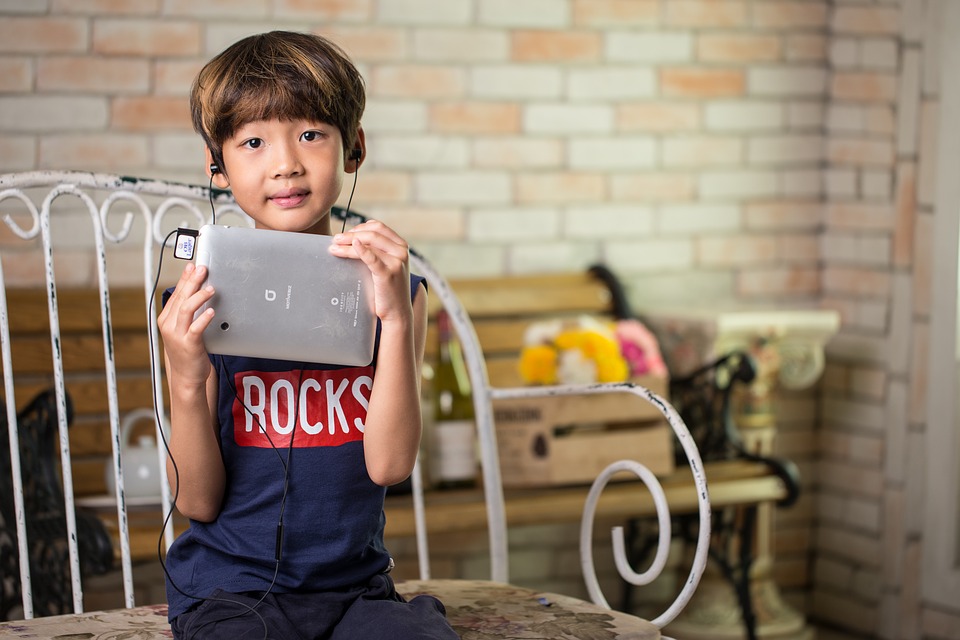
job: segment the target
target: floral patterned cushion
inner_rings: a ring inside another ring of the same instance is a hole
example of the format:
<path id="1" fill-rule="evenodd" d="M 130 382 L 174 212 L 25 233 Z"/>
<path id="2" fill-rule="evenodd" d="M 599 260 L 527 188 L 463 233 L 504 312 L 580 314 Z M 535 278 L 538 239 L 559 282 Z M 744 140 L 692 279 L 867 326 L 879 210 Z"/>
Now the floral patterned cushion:
<path id="1" fill-rule="evenodd" d="M 648 622 L 623 613 L 610 611 L 576 598 L 487 581 L 433 580 L 400 582 L 396 587 L 407 598 L 422 594 L 434 595 L 444 602 L 449 620 L 463 640 L 494 640 L 506 638 L 513 640 L 656 640 L 661 638 L 657 628 Z M 172 638 L 165 605 L 150 605 L 135 608 L 38 618 L 32 620 L 0 623 L 0 637 L 71 640 L 82 638 L 90 640 L 148 640 Z"/>

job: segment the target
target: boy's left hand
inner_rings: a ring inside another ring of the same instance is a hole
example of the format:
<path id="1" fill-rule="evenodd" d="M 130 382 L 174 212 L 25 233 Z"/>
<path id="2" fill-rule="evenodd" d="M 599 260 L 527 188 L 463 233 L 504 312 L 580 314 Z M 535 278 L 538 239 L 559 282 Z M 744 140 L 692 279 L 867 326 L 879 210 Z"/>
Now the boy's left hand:
<path id="1" fill-rule="evenodd" d="M 334 234 L 330 248 L 331 254 L 341 257 L 362 260 L 370 270 L 373 277 L 376 312 L 381 321 L 409 319 L 411 312 L 411 298 L 409 274 L 409 248 L 407 242 L 389 227 L 380 221 L 368 220 L 343 233 Z"/>

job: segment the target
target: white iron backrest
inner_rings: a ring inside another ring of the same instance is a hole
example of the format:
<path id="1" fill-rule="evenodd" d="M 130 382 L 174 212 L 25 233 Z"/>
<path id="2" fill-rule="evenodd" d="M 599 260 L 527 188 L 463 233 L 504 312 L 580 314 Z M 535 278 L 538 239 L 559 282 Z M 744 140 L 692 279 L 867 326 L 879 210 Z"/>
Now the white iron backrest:
<path id="1" fill-rule="evenodd" d="M 67 432 L 62 355 L 57 347 L 60 342 L 54 248 L 51 236 L 54 200 L 70 197 L 92 220 L 105 349 L 104 353 L 124 588 L 126 607 L 134 607 L 133 586 L 126 500 L 120 468 L 121 439 L 115 362 L 112 349 L 111 320 L 106 244 L 136 243 L 130 232 L 138 212 L 145 224 L 142 246 L 145 311 L 151 336 L 151 360 L 155 397 L 163 397 L 155 313 L 150 303 L 156 291 L 158 250 L 167 238 L 167 247 L 173 246 L 168 232 L 182 226 L 196 228 L 210 221 L 210 191 L 202 186 L 81 172 L 32 172 L 0 175 L 0 215 L 13 233 L 29 243 L 39 237 L 45 263 L 45 283 L 49 300 L 51 342 L 54 355 L 53 370 L 59 413 L 59 431 L 74 606 L 76 613 L 83 610 L 76 530 L 70 449 Z M 480 344 L 470 318 L 445 278 L 420 254 L 411 249 L 411 270 L 424 276 L 448 313 L 462 347 L 473 388 L 488 524 L 492 581 L 508 582 L 507 528 L 492 405 L 495 399 L 585 394 L 634 393 L 655 405 L 669 422 L 687 455 L 699 497 L 700 531 L 693 567 L 683 590 L 665 613 L 652 622 L 662 627 L 675 617 L 693 594 L 706 564 L 710 529 L 709 499 L 700 456 L 686 426 L 669 403 L 647 389 L 628 383 L 545 387 L 491 388 Z M 613 529 L 616 562 L 622 577 L 636 585 L 650 583 L 663 568 L 670 536 L 668 511 L 664 494 L 653 474 L 637 463 L 627 461 L 610 466 L 595 483 L 586 502 L 581 532 L 581 558 L 588 589 L 595 603 L 608 607 L 596 581 L 591 552 L 593 515 L 600 492 L 611 475 L 620 469 L 634 472 L 647 484 L 654 497 L 661 526 L 657 556 L 650 570 L 637 575 L 626 560 L 622 530 Z M 24 612 L 26 618 L 33 616 L 22 485 L 17 445 L 18 437 L 5 279 L 0 263 L 0 329 L 14 487 Z M 422 483 L 419 463 L 413 475 L 414 503 L 421 580 L 430 578 Z M 249 220 L 233 203 L 228 193 L 214 192 L 217 216 L 234 215 L 244 222 Z M 165 475 L 165 448 L 159 447 L 163 513 L 170 512 L 170 496 Z M 165 423 L 163 403 L 157 403 L 157 441 L 164 437 L 158 425 Z M 355 222 L 364 218 L 335 209 L 335 214 Z M 168 522 L 164 535 L 166 545 L 172 544 L 173 530 Z M 117 211 L 125 206 L 133 211 Z"/>

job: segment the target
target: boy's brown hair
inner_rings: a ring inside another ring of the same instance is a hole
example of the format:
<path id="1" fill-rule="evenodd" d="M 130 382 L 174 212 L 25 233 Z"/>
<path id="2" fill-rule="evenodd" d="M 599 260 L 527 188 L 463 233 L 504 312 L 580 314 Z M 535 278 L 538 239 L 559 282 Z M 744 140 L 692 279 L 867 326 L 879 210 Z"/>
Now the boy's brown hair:
<path id="1" fill-rule="evenodd" d="M 205 65 L 196 78 L 191 89 L 190 104 L 194 128 L 203 138 L 217 164 L 223 169 L 222 145 L 242 126 L 253 121 L 278 118 L 282 120 L 303 119 L 330 123 L 340 129 L 345 154 L 354 147 L 361 117 L 365 107 L 365 91 L 362 77 L 348 57 L 337 45 L 318 35 L 285 31 L 274 31 L 247 37 L 231 45 Z"/>

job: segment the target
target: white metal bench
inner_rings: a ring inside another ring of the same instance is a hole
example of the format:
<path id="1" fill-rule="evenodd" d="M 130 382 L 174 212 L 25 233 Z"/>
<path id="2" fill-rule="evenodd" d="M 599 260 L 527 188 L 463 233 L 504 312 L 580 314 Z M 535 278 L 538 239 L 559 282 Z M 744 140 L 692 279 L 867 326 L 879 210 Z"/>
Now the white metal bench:
<path id="1" fill-rule="evenodd" d="M 681 611 L 694 592 L 706 564 L 710 531 L 710 504 L 700 456 L 683 421 L 668 402 L 644 388 L 628 384 L 577 386 L 494 388 L 490 384 L 474 326 L 447 282 L 425 257 L 413 251 L 410 269 L 425 276 L 447 311 L 463 348 L 473 388 L 487 517 L 491 574 L 490 581 L 431 580 L 422 484 L 418 467 L 413 474 L 414 499 L 420 579 L 397 585 L 402 593 L 430 592 L 444 600 L 452 623 L 466 637 L 497 616 L 521 627 L 547 616 L 562 627 L 564 620 L 601 626 L 610 638 L 652 638 Z M 50 323 L 51 371 L 56 407 L 66 524 L 66 542 L 74 613 L 36 618 L 31 586 L 37 578 L 30 570 L 23 482 L 20 471 L 17 403 L 25 401 L 15 394 L 16 362 L 12 362 L 9 327 L 8 286 L 0 264 L 0 336 L 16 523 L 2 523 L 10 539 L 15 524 L 24 620 L 0 623 L 0 633 L 29 637 L 84 632 L 95 634 L 132 628 L 157 634 L 137 637 L 169 637 L 164 603 L 136 604 L 134 598 L 126 496 L 120 469 L 121 415 L 113 340 L 108 258 L 109 246 L 142 244 L 144 302 L 153 299 L 157 259 L 168 231 L 184 224 L 195 228 L 208 221 L 211 196 L 216 200 L 218 216 L 232 214 L 244 218 L 226 193 L 209 193 L 206 187 L 82 172 L 34 172 L 0 175 L 0 213 L 10 232 L 43 256 Z M 660 616 L 649 622 L 610 610 L 597 582 L 592 555 L 593 518 L 600 494 L 613 473 L 626 471 L 639 475 L 655 499 L 660 530 L 658 551 L 650 569 L 638 574 L 627 563 L 622 530 L 612 531 L 617 567 L 622 577 L 633 585 L 648 584 L 663 571 L 669 550 L 670 520 L 666 499 L 655 476 L 640 464 L 626 460 L 606 468 L 586 496 L 581 531 L 581 564 L 592 603 L 556 594 L 537 593 L 510 584 L 504 497 L 500 476 L 492 400 L 507 398 L 615 393 L 639 395 L 657 407 L 669 423 L 686 453 L 697 490 L 700 522 L 698 543 L 689 575 L 676 600 Z M 103 353 L 113 457 L 121 567 L 125 594 L 125 609 L 84 613 L 82 572 L 78 540 L 61 339 L 55 247 L 50 236 L 64 210 L 89 214 L 95 250 L 104 348 Z M 143 309 L 152 335 L 150 359 L 156 395 L 163 394 L 154 312 L 147 303 Z M 146 230 L 142 238 L 134 238 L 130 231 L 139 215 Z M 161 484 L 164 514 L 172 508 L 165 478 Z M 479 601 L 496 603 L 494 609 L 476 616 Z M 557 637 L 549 632 L 539 637 L 532 625 L 522 638 Z M 169 523 L 163 537 L 167 546 L 173 542 L 173 531 Z M 335 214 L 349 221 L 360 217 L 335 208 Z M 162 402 L 157 407 L 160 423 L 164 421 Z M 566 637 L 579 637 L 576 627 Z M 165 453 L 160 447 L 162 474 Z"/>

